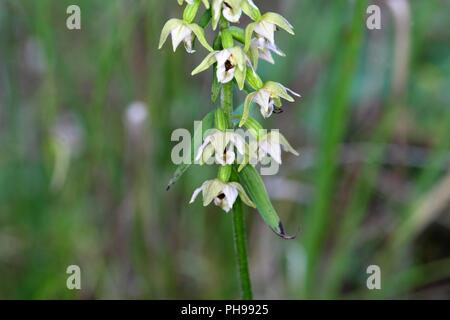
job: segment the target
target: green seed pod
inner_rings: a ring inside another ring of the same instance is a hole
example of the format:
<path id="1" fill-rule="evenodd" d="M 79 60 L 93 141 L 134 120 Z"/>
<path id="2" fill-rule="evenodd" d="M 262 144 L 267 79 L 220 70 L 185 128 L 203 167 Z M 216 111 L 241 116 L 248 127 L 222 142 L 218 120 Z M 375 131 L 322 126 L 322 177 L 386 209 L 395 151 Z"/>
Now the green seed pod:
<path id="1" fill-rule="evenodd" d="M 232 33 L 227 29 L 225 29 L 221 31 L 221 33 L 222 45 L 224 49 L 231 48 L 234 46 L 234 42 Z"/>
<path id="2" fill-rule="evenodd" d="M 228 120 L 227 122 L 227 118 L 224 112 L 221 108 L 217 108 L 215 112 L 215 124 L 216 128 L 222 131 L 226 131 L 228 126 L 227 127 Z"/>
<path id="3" fill-rule="evenodd" d="M 255 90 L 257 90 L 261 89 L 264 85 L 263 81 L 261 79 L 258 75 L 252 68 L 248 68 L 247 71 L 246 76 L 246 80 L 249 85 Z"/>
<path id="4" fill-rule="evenodd" d="M 252 134 L 255 138 L 258 138 L 260 133 L 265 132 L 265 131 L 262 126 L 258 121 L 251 117 L 248 117 L 245 122 L 245 126 Z"/>
<path id="5" fill-rule="evenodd" d="M 183 20 L 189 24 L 193 22 L 197 14 L 199 8 L 200 2 L 196 1 L 193 4 L 187 5 L 184 11 L 183 16 Z"/>
<path id="6" fill-rule="evenodd" d="M 243 29 L 235 26 L 231 26 L 233 27 L 229 27 L 228 29 L 232 35 L 234 39 L 242 43 L 246 42 L 245 41 L 245 34 Z"/>
<path id="7" fill-rule="evenodd" d="M 232 166 L 230 165 L 225 165 L 227 166 L 222 166 L 219 168 L 218 175 L 218 179 L 225 183 L 226 183 L 229 181 L 232 171 Z"/>

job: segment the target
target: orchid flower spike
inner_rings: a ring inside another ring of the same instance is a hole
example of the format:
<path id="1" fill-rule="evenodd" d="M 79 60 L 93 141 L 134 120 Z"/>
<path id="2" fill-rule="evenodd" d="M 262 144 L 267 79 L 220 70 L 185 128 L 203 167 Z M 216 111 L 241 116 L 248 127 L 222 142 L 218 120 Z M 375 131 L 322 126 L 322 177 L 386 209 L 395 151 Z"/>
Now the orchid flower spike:
<path id="1" fill-rule="evenodd" d="M 244 189 L 239 183 L 235 182 L 231 182 L 225 183 L 218 179 L 208 180 L 203 183 L 201 187 L 197 188 L 194 192 L 192 197 L 190 203 L 193 203 L 199 194 L 202 192 L 203 198 L 203 205 L 208 206 L 213 200 L 215 205 L 221 207 L 225 212 L 229 212 L 232 208 L 238 196 L 239 196 L 244 203 L 249 206 L 255 208 L 255 204 L 251 200 L 247 194 Z"/>
<path id="2" fill-rule="evenodd" d="M 280 99 L 284 99 L 290 102 L 295 102 L 294 98 L 290 94 L 295 96 L 300 97 L 300 95 L 278 83 L 270 81 L 257 91 L 249 94 L 245 99 L 243 113 L 239 126 L 243 126 L 247 120 L 250 112 L 250 107 L 252 102 L 256 102 L 260 107 L 260 111 L 263 117 L 267 118 L 271 116 L 275 108 L 281 108 L 282 104 Z"/>
<path id="3" fill-rule="evenodd" d="M 170 19 L 163 28 L 160 39 L 159 45 L 159 49 L 161 49 L 170 34 L 172 38 L 173 51 L 175 52 L 180 43 L 183 42 L 186 50 L 189 53 L 194 53 L 193 46 L 193 42 L 195 37 L 197 37 L 200 43 L 209 51 L 213 51 L 212 47 L 209 44 L 206 39 L 204 32 L 202 28 L 196 24 L 192 23 L 191 24 L 179 19 Z"/>

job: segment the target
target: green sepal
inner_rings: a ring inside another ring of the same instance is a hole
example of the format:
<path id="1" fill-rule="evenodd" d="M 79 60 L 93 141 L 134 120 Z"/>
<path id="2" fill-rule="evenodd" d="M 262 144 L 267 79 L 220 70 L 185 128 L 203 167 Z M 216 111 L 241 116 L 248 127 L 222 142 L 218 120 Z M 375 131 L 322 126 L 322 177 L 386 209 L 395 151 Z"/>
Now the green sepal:
<path id="1" fill-rule="evenodd" d="M 259 9 L 250 1 L 242 1 L 241 6 L 242 9 L 244 13 L 252 19 L 252 20 L 257 21 L 261 18 L 261 13 Z"/>
<path id="2" fill-rule="evenodd" d="M 263 20 L 273 24 L 284 30 L 292 35 L 294 35 L 294 29 L 292 25 L 285 18 L 279 14 L 277 13 L 269 12 L 264 14 L 261 18 L 261 20 Z"/>

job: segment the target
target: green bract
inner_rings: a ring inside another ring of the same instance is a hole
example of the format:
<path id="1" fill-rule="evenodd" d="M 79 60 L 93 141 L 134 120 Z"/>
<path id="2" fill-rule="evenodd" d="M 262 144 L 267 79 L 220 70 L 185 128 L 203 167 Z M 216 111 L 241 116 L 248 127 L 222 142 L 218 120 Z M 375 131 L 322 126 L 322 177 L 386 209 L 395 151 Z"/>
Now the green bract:
<path id="1" fill-rule="evenodd" d="M 286 235 L 283 225 L 279 217 L 270 200 L 263 182 L 260 176 L 254 167 L 247 165 L 239 174 L 239 179 L 244 188 L 248 193 L 255 204 L 263 220 L 273 231 L 281 237 L 287 239 L 292 239 L 293 237 Z"/>

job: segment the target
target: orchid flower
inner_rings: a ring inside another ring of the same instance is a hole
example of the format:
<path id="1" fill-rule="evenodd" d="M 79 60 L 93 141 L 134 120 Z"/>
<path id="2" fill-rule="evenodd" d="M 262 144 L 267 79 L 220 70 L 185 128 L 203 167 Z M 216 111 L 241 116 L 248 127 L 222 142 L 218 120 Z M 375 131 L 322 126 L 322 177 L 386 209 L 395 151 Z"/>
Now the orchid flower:
<path id="1" fill-rule="evenodd" d="M 204 32 L 202 28 L 196 24 L 192 23 L 188 23 L 182 20 L 176 19 L 170 19 L 163 28 L 159 44 L 159 49 L 161 49 L 170 34 L 172 38 L 173 51 L 175 52 L 180 43 L 183 42 L 186 50 L 189 53 L 194 53 L 193 46 L 193 41 L 196 36 L 200 43 L 209 51 L 213 51 L 212 47 L 208 43 L 205 37 Z"/>
<path id="2" fill-rule="evenodd" d="M 216 75 L 219 83 L 227 83 L 235 79 L 240 89 L 242 90 L 244 86 L 247 67 L 251 64 L 249 59 L 243 51 L 241 47 L 232 47 L 234 48 L 225 49 L 221 51 L 214 51 L 209 54 L 197 68 L 192 71 L 192 75 L 195 75 L 206 70 L 215 63 L 217 63 L 217 71 Z"/>
<path id="3" fill-rule="evenodd" d="M 300 95 L 278 83 L 269 81 L 261 88 L 259 90 L 249 94 L 246 98 L 244 104 L 243 114 L 240 122 L 240 126 L 244 125 L 249 115 L 250 110 L 250 106 L 252 102 L 256 102 L 260 107 L 260 111 L 263 117 L 267 118 L 271 116 L 275 108 L 281 108 L 282 104 L 280 99 L 284 99 L 290 102 L 294 102 L 294 98 L 290 94 L 295 96 L 300 97 Z"/>
<path id="4" fill-rule="evenodd" d="M 254 20 L 258 19 L 261 15 L 257 7 L 252 0 L 212 0 L 212 20 L 213 30 L 216 30 L 220 19 L 221 15 L 228 21 L 234 23 L 238 23 L 240 19 L 243 12 Z"/>
<path id="5" fill-rule="evenodd" d="M 249 50 L 251 45 L 251 41 L 253 33 L 255 33 L 260 37 L 267 39 L 272 45 L 275 45 L 275 38 L 274 34 L 278 27 L 284 30 L 293 35 L 294 35 L 293 26 L 282 16 L 276 13 L 269 12 L 261 16 L 258 20 L 254 22 L 249 24 L 246 28 L 245 33 L 245 51 Z"/>
<path id="6" fill-rule="evenodd" d="M 197 188 L 194 192 L 190 201 L 190 203 L 193 203 L 199 194 L 202 192 L 203 198 L 203 205 L 208 206 L 213 200 L 215 205 L 221 207 L 225 212 L 229 212 L 232 208 L 238 196 L 239 196 L 244 203 L 249 206 L 254 208 L 255 205 L 248 196 L 244 189 L 239 183 L 235 182 L 231 182 L 225 183 L 218 179 L 208 180 L 203 183 L 201 187 Z"/>
<path id="7" fill-rule="evenodd" d="M 261 160 L 268 155 L 274 159 L 278 164 L 282 164 L 281 155 L 281 150 L 282 148 L 286 151 L 291 153 L 299 157 L 299 153 L 291 146 L 287 140 L 282 134 L 277 131 L 272 131 L 258 138 L 258 158 L 261 162 Z"/>
<path id="8" fill-rule="evenodd" d="M 217 163 L 223 166 L 235 163 L 236 158 L 236 154 L 233 150 L 235 146 L 239 154 L 244 155 L 245 149 L 245 141 L 239 134 L 231 132 L 225 132 L 218 130 L 214 130 L 214 132 L 206 137 L 203 143 L 199 148 L 196 156 L 195 161 L 200 161 L 201 165 L 206 162 L 214 155 Z"/>
<path id="9" fill-rule="evenodd" d="M 258 37 L 251 40 L 249 55 L 253 65 L 256 70 L 258 63 L 258 59 L 264 60 L 274 65 L 274 60 L 272 54 L 273 53 L 283 57 L 286 55 L 273 43 L 272 43 L 263 37 Z"/>

